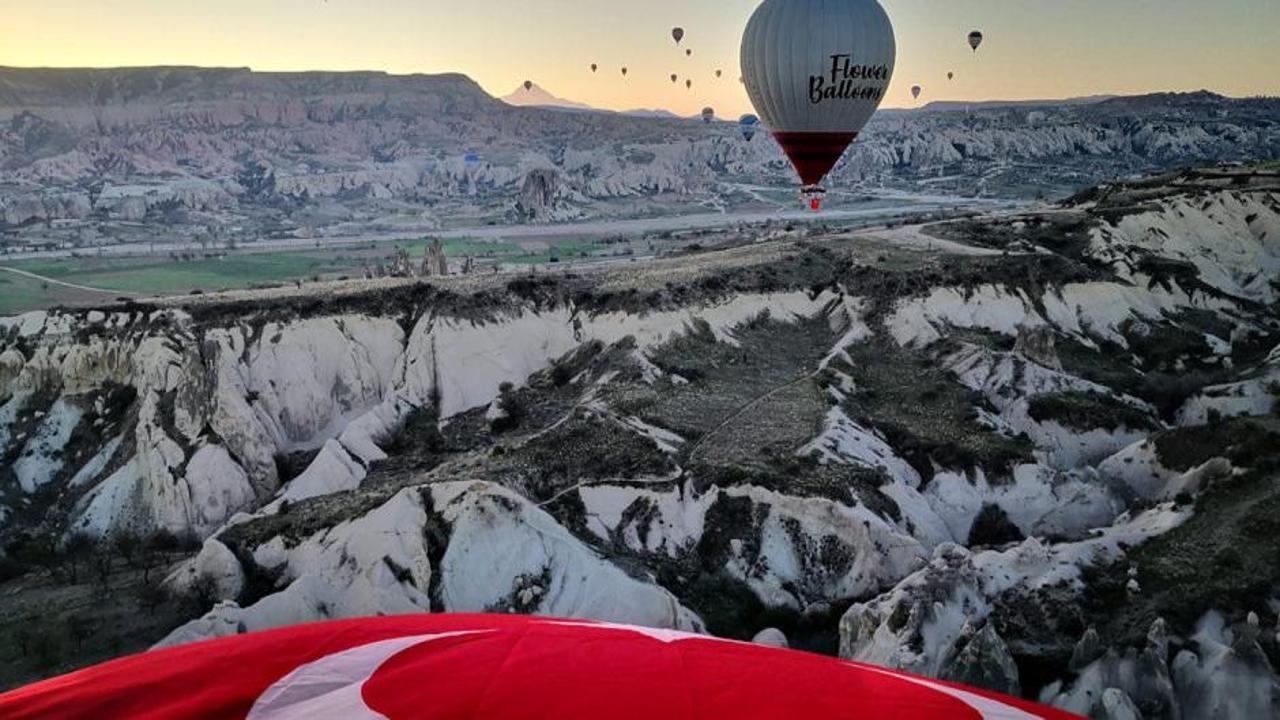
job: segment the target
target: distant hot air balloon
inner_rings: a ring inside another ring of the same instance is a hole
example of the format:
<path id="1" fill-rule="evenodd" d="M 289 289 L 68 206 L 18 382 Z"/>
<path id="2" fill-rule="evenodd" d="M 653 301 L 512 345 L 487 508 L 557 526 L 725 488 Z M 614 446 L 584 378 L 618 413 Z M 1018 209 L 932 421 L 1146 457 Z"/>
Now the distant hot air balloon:
<path id="1" fill-rule="evenodd" d="M 709 107 L 704 107 L 701 114 L 702 119 L 704 124 L 709 124 L 713 121 L 715 116 L 715 112 L 713 108 Z"/>
<path id="2" fill-rule="evenodd" d="M 677 82 L 678 80 L 678 75 L 676 74 L 672 74 L 671 76 L 670 74 L 670 79 L 673 84 Z"/>
<path id="3" fill-rule="evenodd" d="M 671 34 L 677 45 L 679 45 L 685 35 L 684 29 L 680 27 L 674 27 Z"/>
<path id="4" fill-rule="evenodd" d="M 754 107 L 793 164 L 806 189 L 813 189 L 831 170 L 880 105 L 892 77 L 896 53 L 894 30 L 886 13 L 876 0 L 764 0 L 749 20 L 741 44 L 741 63 L 747 91 Z"/>
<path id="5" fill-rule="evenodd" d="M 745 140 L 749 142 L 754 138 L 759 124 L 759 120 L 757 116 L 752 114 L 746 114 L 740 117 L 739 124 L 740 130 Z"/>
<path id="6" fill-rule="evenodd" d="M 532 81 L 526 80 L 523 84 L 523 86 L 526 91 L 530 91 L 532 89 L 533 85 Z"/>
<path id="7" fill-rule="evenodd" d="M 625 66 L 621 68 L 621 75 L 626 76 L 628 72 L 627 66 L 626 68 Z"/>
<path id="8" fill-rule="evenodd" d="M 687 79 L 689 80 L 686 80 L 686 85 L 687 89 L 691 89 L 693 82 L 691 79 Z"/>
<path id="9" fill-rule="evenodd" d="M 57 720 L 114 717 L 190 720 L 209 718 L 344 720 L 427 717 L 496 720 L 508 718 L 608 718 L 612 720 L 648 720 L 654 718 L 801 718 L 805 720 L 844 718 L 997 718 L 1027 720 L 1069 720 L 1071 713 L 999 694 L 847 660 L 680 631 L 583 620 L 525 616 L 433 613 L 362 618 L 245 633 L 141 653 L 0 694 L 0 716 L 8 720 Z"/>
<path id="10" fill-rule="evenodd" d="M 598 69 L 598 65 L 596 63 L 592 63 L 590 66 L 592 73 L 596 73 Z"/>
<path id="11" fill-rule="evenodd" d="M 954 79 L 954 72 L 948 72 L 947 75 L 948 80 L 950 81 Z"/>
<path id="12" fill-rule="evenodd" d="M 718 69 L 715 72 L 715 74 L 716 78 L 720 78 L 722 75 L 722 70 Z"/>
<path id="13" fill-rule="evenodd" d="M 922 86 L 916 85 L 911 88 L 911 93 L 914 99 L 918 99 L 922 91 Z"/>
<path id="14" fill-rule="evenodd" d="M 975 30 L 968 35 L 968 43 L 975 53 L 982 43 L 984 38 L 984 36 L 982 32 Z"/>
<path id="15" fill-rule="evenodd" d="M 692 49 L 690 48 L 691 49 L 686 49 L 686 55 L 687 57 L 691 57 L 692 53 Z"/>

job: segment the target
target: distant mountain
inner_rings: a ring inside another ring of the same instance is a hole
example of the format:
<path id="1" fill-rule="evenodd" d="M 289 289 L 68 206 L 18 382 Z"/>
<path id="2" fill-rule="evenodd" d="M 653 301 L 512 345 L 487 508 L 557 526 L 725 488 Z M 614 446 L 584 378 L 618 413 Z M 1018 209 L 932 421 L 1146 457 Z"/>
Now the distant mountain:
<path id="1" fill-rule="evenodd" d="M 1096 95 L 1072 98 L 1023 100 L 996 100 L 972 102 L 952 101 L 937 101 L 929 103 L 915 111 L 920 112 L 944 112 L 982 109 L 984 110 L 1010 108 L 1065 107 L 1089 105 L 1095 104 L 1113 99 L 1114 95 Z"/>
<path id="2" fill-rule="evenodd" d="M 579 110 L 597 110 L 590 105 L 558 97 L 547 91 L 535 83 L 527 90 L 522 84 L 509 94 L 498 99 L 510 105 L 520 107 L 533 107 L 556 108 Z"/>
<path id="3" fill-rule="evenodd" d="M 638 118 L 667 119 L 689 119 L 667 110 L 659 108 L 642 108 L 620 111 L 607 110 L 556 96 L 535 83 L 530 89 L 526 90 L 522 84 L 512 92 L 497 99 L 516 107 L 531 107 L 560 110 L 606 113 Z"/>
<path id="4" fill-rule="evenodd" d="M 633 117 L 644 118 L 675 119 L 685 119 L 680 116 L 665 109 L 634 109 L 621 112 L 621 114 Z"/>

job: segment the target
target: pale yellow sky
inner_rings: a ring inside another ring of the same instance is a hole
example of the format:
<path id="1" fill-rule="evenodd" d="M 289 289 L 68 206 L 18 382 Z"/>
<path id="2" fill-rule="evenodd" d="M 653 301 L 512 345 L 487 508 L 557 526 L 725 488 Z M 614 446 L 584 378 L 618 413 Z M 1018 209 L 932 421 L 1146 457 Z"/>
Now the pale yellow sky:
<path id="1" fill-rule="evenodd" d="M 709 104 L 728 117 L 750 109 L 738 78 L 737 50 L 741 32 L 757 0 L 645 0 L 628 3 L 591 0 L 0 0 L 0 65 L 94 67 L 169 64 L 251 67 L 258 70 L 371 69 L 393 72 L 464 72 L 496 96 L 506 94 L 528 78 L 559 96 L 608 108 L 660 107 L 690 115 Z M 1021 99 L 1205 88 L 1231 95 L 1280 94 L 1280 0 L 882 0 L 897 29 L 899 64 L 886 107 L 907 107 L 935 100 Z M 691 59 L 670 40 L 670 27 L 685 26 Z M 988 37 L 977 56 L 965 44 L 965 35 L 976 27 Z M 911 101 L 908 89 L 918 83 L 926 89 L 918 103 Z M 682 76 L 678 87 L 668 80 L 672 72 Z M 683 87 L 686 76 L 695 80 L 692 92 Z M 602 66 L 598 75 L 589 71 L 592 61 Z M 630 72 L 624 81 L 618 69 L 625 64 Z"/>

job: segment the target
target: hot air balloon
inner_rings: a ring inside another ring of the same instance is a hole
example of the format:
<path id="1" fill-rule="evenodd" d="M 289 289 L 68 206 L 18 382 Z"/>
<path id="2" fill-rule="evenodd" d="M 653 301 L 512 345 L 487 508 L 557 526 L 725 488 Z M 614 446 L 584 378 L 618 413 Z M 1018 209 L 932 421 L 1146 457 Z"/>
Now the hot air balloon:
<path id="1" fill-rule="evenodd" d="M 722 70 L 718 69 L 715 72 L 715 74 L 716 78 L 720 78 L 722 75 Z"/>
<path id="2" fill-rule="evenodd" d="M 685 35 L 684 29 L 680 27 L 673 27 L 671 34 L 677 45 L 679 45 Z"/>
<path id="3" fill-rule="evenodd" d="M 753 139 L 756 133 L 759 123 L 758 117 L 752 114 L 746 114 L 740 117 L 739 124 L 740 130 L 745 140 L 749 142 Z"/>
<path id="4" fill-rule="evenodd" d="M 691 79 L 687 79 L 689 80 L 686 80 L 686 85 L 687 89 L 691 89 L 693 82 Z"/>
<path id="5" fill-rule="evenodd" d="M 818 191 L 817 187 L 878 108 L 892 77 L 896 52 L 893 28 L 885 11 L 876 0 L 764 0 L 749 20 L 741 44 L 741 63 L 747 91 L 754 107 L 793 164 L 807 191 Z"/>
<path id="6" fill-rule="evenodd" d="M 523 86 L 526 91 L 530 91 L 532 89 L 533 85 L 532 81 L 527 80 L 523 82 Z"/>
<path id="7" fill-rule="evenodd" d="M 950 81 L 954 79 L 954 72 L 948 72 L 947 75 L 948 80 Z"/>
<path id="8" fill-rule="evenodd" d="M 627 67 L 622 67 L 621 69 L 621 73 L 624 77 L 625 76 L 627 75 L 628 71 Z"/>
<path id="9" fill-rule="evenodd" d="M 598 65 L 596 63 L 592 63 L 590 66 L 592 73 L 596 73 L 598 69 Z"/>
<path id="10" fill-rule="evenodd" d="M 673 84 L 677 82 L 678 80 L 678 75 L 673 73 L 670 77 L 670 79 Z"/>
<path id="11" fill-rule="evenodd" d="M 702 120 L 704 124 L 710 124 L 714 120 L 715 112 L 713 108 L 709 107 L 704 107 L 701 113 Z"/>
<path id="12" fill-rule="evenodd" d="M 968 43 L 975 53 L 982 43 L 984 38 L 983 33 L 979 31 L 975 30 L 968 35 Z"/>
<path id="13" fill-rule="evenodd" d="M 135 717 L 193 720 L 197 718 L 368 720 L 375 718 L 608 718 L 612 720 L 651 720 L 655 718 L 701 718 L 834 720 L 838 718 L 998 718 L 1026 720 L 1071 720 L 1067 712 L 998 694 L 831 657 L 672 630 L 517 615 L 422 614 L 363 618 L 246 633 L 143 653 L 0 694 L 0 716 L 10 720 Z"/>
<path id="14" fill-rule="evenodd" d="M 916 85 L 911 88 L 911 93 L 914 99 L 918 99 L 922 91 L 922 86 Z"/>
<path id="15" fill-rule="evenodd" d="M 687 57 L 691 57 L 692 53 L 692 49 L 690 48 L 691 49 L 686 49 L 686 55 Z"/>

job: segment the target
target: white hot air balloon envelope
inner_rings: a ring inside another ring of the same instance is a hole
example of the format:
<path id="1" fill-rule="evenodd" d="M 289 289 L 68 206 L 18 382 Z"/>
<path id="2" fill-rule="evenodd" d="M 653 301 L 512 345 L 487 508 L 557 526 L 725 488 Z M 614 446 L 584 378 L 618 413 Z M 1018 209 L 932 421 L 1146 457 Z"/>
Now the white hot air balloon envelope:
<path id="1" fill-rule="evenodd" d="M 806 186 L 817 186 L 872 117 L 884 97 L 892 77 L 896 54 L 894 31 L 887 14 L 876 0 L 764 0 L 747 23 L 741 46 L 741 66 L 747 92 L 764 125 L 769 127 Z"/>

